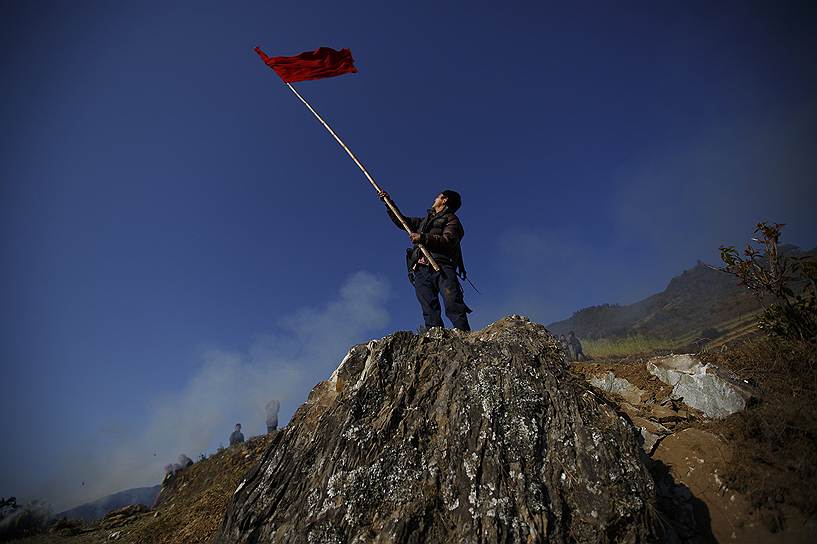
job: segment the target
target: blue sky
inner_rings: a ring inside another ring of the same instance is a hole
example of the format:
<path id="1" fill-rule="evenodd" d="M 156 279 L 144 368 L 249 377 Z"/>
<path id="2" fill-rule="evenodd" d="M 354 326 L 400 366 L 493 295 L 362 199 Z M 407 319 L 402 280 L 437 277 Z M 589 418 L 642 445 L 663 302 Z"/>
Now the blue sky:
<path id="1" fill-rule="evenodd" d="M 360 73 L 298 85 L 407 214 L 420 215 L 443 188 L 463 194 L 464 256 L 480 295 L 465 287 L 475 327 L 516 312 L 547 324 L 590 304 L 632 302 L 663 289 L 669 279 L 700 259 L 715 264 L 719 244 L 742 244 L 760 219 L 787 223 L 783 241 L 811 248 L 817 245 L 817 102 L 817 71 L 813 62 L 817 18 L 810 2 L 664 2 L 461 2 L 317 2 L 283 6 L 274 2 L 16 2 L 4 2 L 0 19 L 0 121 L 0 254 L 3 264 L 0 313 L 0 393 L 13 417 L 4 418 L 0 495 L 48 499 L 57 509 L 126 487 L 153 484 L 176 455 L 212 452 L 240 420 L 248 435 L 262 432 L 264 402 L 280 397 L 284 422 L 318 381 L 328 377 L 351 344 L 419 326 L 421 314 L 403 269 L 404 236 L 390 224 L 372 188 L 335 142 L 252 51 L 256 44 L 272 55 L 292 55 L 321 46 L 352 49 Z"/>

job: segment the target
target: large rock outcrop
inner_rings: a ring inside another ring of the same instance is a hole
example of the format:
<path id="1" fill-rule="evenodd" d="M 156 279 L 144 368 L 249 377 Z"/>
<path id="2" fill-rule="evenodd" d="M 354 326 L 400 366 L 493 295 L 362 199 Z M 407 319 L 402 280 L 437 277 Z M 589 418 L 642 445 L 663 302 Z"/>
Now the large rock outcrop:
<path id="1" fill-rule="evenodd" d="M 435 328 L 419 336 L 405 331 L 353 348 L 330 379 L 317 385 L 289 424 L 276 435 L 262 459 L 237 488 L 216 541 L 222 543 L 281 543 L 430 542 L 436 543 L 641 542 L 656 540 L 651 521 L 655 506 L 653 482 L 642 461 L 636 430 L 580 381 L 571 376 L 552 336 L 541 326 L 514 315 L 471 334 Z"/>

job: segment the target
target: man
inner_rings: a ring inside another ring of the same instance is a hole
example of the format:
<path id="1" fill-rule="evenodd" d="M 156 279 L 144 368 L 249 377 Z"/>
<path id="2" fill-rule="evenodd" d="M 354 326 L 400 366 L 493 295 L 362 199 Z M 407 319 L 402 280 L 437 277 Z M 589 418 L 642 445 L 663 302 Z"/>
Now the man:
<path id="1" fill-rule="evenodd" d="M 566 338 L 564 334 L 559 336 L 559 343 L 562 350 L 564 352 L 567 359 L 569 362 L 571 359 L 571 352 Z"/>
<path id="2" fill-rule="evenodd" d="M 461 207 L 461 196 L 456 192 L 449 189 L 438 194 L 425 217 L 405 217 L 405 221 L 411 230 L 410 239 L 415 246 L 408 251 L 407 260 L 409 271 L 409 277 L 414 285 L 417 298 L 421 307 L 426 328 L 443 326 L 439 296 L 442 295 L 445 306 L 445 314 L 456 329 L 470 331 L 467 315 L 471 311 L 464 302 L 462 289 L 457 278 L 457 269 L 464 273 L 460 246 L 460 242 L 464 235 L 464 230 L 455 212 Z M 415 244 L 423 244 L 440 267 L 440 272 L 435 272 Z M 396 216 L 387 208 L 388 214 L 398 228 L 403 228 Z M 390 197 L 387 192 L 380 192 L 380 198 L 384 201 Z"/>
<path id="3" fill-rule="evenodd" d="M 245 442 L 244 441 L 244 436 L 241 430 L 241 424 L 236 422 L 235 429 L 229 438 L 229 442 L 230 446 Z"/>
<path id="4" fill-rule="evenodd" d="M 582 346 L 579 340 L 575 335 L 574 331 L 570 331 L 568 335 L 568 342 L 570 349 L 572 357 L 571 358 L 572 361 L 583 361 L 585 358 Z"/>

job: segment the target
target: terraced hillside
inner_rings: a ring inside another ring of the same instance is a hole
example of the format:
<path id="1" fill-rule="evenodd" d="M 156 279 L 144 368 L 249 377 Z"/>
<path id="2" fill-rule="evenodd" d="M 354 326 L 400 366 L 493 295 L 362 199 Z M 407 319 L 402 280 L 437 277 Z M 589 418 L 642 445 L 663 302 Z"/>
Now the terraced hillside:
<path id="1" fill-rule="evenodd" d="M 760 300 L 751 292 L 740 285 L 735 277 L 721 272 L 699 262 L 696 266 L 673 278 L 664 291 L 629 305 L 606 304 L 582 309 L 568 319 L 550 324 L 547 328 L 557 334 L 565 334 L 572 330 L 591 348 L 588 354 L 596 347 L 598 353 L 623 355 L 644 351 L 645 346 L 652 349 L 675 349 L 719 346 L 755 332 L 755 317 L 767 301 Z M 792 246 L 784 246 L 784 253 L 794 256 L 817 255 L 817 248 L 805 253 Z"/>

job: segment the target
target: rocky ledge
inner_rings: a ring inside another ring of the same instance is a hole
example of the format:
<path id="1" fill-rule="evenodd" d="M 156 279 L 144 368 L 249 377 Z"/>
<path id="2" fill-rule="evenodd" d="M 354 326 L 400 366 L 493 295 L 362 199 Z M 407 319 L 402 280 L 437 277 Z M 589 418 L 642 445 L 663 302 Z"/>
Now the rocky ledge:
<path id="1" fill-rule="evenodd" d="M 401 332 L 352 348 L 330 379 L 317 385 L 288 425 L 276 435 L 261 460 L 236 489 L 216 541 L 222 543 L 282 543 L 427 542 L 436 543 L 641 542 L 658 540 L 652 521 L 655 510 L 655 487 L 643 460 L 636 429 L 582 382 L 571 375 L 554 339 L 544 327 L 514 315 L 473 333 L 434 328 L 421 335 Z"/>

